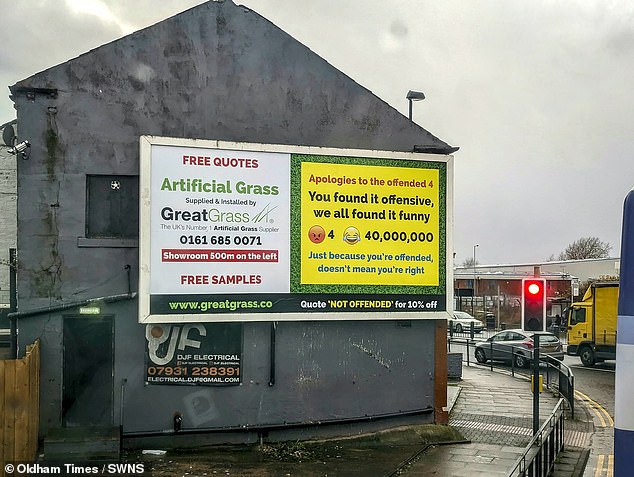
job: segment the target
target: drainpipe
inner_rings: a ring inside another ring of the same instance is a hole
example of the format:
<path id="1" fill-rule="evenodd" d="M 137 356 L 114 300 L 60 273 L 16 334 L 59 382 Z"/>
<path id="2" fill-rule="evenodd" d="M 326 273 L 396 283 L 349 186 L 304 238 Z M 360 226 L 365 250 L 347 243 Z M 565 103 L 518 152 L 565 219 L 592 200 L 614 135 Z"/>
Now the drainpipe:
<path id="1" fill-rule="evenodd" d="M 11 316 L 11 314 L 17 311 L 17 257 L 15 248 L 9 248 L 9 258 L 10 264 L 9 268 L 10 278 L 10 306 L 9 310 L 10 326 L 10 347 L 11 359 L 17 359 L 18 350 L 17 347 L 17 316 Z"/>

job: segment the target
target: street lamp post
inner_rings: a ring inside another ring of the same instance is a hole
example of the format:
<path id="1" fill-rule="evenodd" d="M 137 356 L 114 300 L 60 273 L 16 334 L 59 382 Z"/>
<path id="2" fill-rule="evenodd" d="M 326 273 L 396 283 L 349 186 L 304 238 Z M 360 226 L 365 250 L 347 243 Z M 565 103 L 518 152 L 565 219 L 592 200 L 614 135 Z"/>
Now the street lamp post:
<path id="1" fill-rule="evenodd" d="M 410 90 L 407 94 L 406 98 L 408 99 L 409 103 L 409 120 L 412 121 L 412 102 L 422 100 L 426 99 L 424 93 Z"/>
<path id="2" fill-rule="evenodd" d="M 480 245 L 476 243 L 473 247 L 473 287 L 472 308 L 472 313 L 475 318 L 475 299 L 477 294 L 476 291 L 476 248 Z"/>

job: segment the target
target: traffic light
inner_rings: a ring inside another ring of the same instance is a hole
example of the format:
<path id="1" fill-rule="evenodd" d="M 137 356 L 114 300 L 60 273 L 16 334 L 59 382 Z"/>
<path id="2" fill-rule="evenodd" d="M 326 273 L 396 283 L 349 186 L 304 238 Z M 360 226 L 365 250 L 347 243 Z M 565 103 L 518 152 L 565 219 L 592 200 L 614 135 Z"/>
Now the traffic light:
<path id="1" fill-rule="evenodd" d="M 526 331 L 545 331 L 546 327 L 546 279 L 533 278 L 531 279 L 523 279 L 522 284 L 522 329 Z"/>

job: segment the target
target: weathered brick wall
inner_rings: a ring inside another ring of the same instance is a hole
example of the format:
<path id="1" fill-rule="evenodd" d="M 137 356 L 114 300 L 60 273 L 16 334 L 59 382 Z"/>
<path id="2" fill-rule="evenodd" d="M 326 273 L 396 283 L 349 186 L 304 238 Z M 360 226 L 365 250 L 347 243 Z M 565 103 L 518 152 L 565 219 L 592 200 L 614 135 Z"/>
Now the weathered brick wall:
<path id="1" fill-rule="evenodd" d="M 9 268 L 7 264 L 9 257 L 9 248 L 16 247 L 16 207 L 17 203 L 16 186 L 16 156 L 7 153 L 7 147 L 0 147 L 0 305 L 4 305 L 9 303 Z"/>

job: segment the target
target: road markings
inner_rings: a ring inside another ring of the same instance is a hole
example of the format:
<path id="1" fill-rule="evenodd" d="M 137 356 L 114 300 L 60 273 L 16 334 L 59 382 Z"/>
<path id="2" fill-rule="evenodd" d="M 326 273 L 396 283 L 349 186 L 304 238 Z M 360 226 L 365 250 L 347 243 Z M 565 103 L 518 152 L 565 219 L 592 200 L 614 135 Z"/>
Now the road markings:
<path id="1" fill-rule="evenodd" d="M 608 411 L 595 401 L 588 396 L 584 394 L 577 390 L 575 390 L 576 397 L 587 404 L 601 423 L 601 427 L 614 427 L 614 422 Z"/>
<path id="2" fill-rule="evenodd" d="M 489 431 L 506 433 L 529 436 L 532 436 L 532 429 L 522 427 L 482 422 L 462 420 L 457 419 L 455 420 L 450 420 L 450 425 L 456 427 L 460 427 L 468 429 L 472 429 Z"/>
<path id="3" fill-rule="evenodd" d="M 601 477 L 604 475 L 607 477 L 613 477 L 613 472 L 614 458 L 613 453 L 609 455 L 598 455 L 597 461 L 597 465 L 595 471 L 595 477 Z"/>
<path id="4" fill-rule="evenodd" d="M 577 390 L 575 390 L 575 394 L 576 398 L 582 401 L 593 413 L 597 418 L 600 423 L 599 427 L 608 428 L 614 428 L 614 422 L 608 411 L 595 401 L 588 396 Z M 595 477 L 613 477 L 614 459 L 613 454 L 603 455 L 605 454 L 598 454 L 597 459 L 594 476 Z"/>
<path id="5" fill-rule="evenodd" d="M 604 458 L 606 457 L 603 455 L 599 455 L 597 461 L 597 465 L 595 471 L 595 477 L 600 477 L 603 472 Z"/>

